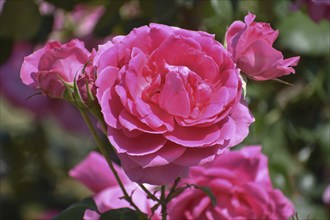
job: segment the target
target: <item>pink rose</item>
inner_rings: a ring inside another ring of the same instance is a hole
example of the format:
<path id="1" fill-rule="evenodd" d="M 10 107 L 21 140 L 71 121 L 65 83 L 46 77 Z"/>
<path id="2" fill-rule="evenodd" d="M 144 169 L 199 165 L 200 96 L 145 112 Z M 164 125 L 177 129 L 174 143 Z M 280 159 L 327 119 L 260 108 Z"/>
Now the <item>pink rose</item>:
<path id="1" fill-rule="evenodd" d="M 330 21 L 330 0 L 305 0 L 308 10 L 308 12 L 310 16 L 315 22 L 319 22 L 323 19 Z"/>
<path id="2" fill-rule="evenodd" d="M 112 41 L 100 46 L 94 61 L 98 73 L 97 86 L 97 95 L 108 130 L 108 137 L 117 152 L 124 170 L 131 180 L 141 183 L 159 184 L 166 184 L 172 181 L 177 177 L 187 175 L 188 167 L 212 160 L 215 155 L 228 148 L 241 142 L 248 135 L 248 128 L 254 119 L 245 105 L 240 103 L 242 86 L 238 72 L 229 54 L 219 42 L 215 41 L 214 36 L 204 32 L 191 31 L 159 24 L 152 24 L 135 29 L 126 36 L 115 37 Z"/>
<path id="3" fill-rule="evenodd" d="M 307 6 L 308 13 L 312 20 L 316 22 L 320 22 L 323 19 L 330 21 L 330 0 L 297 0 L 290 8 L 294 11 L 299 9 L 299 7 L 305 3 Z"/>
<path id="4" fill-rule="evenodd" d="M 49 209 L 51 210 L 46 210 L 39 215 L 41 216 L 38 216 L 36 220 L 51 220 L 55 218 L 53 217 L 56 217 L 60 212 L 59 210 L 55 209 Z"/>
<path id="5" fill-rule="evenodd" d="M 199 189 L 188 189 L 170 202 L 168 212 L 171 219 L 220 219 L 224 220 L 243 219 L 272 219 L 276 220 L 283 219 L 288 219 L 294 212 L 294 208 L 290 201 L 278 190 L 272 188 L 271 181 L 269 176 L 267 160 L 266 156 L 262 154 L 260 146 L 246 147 L 241 150 L 228 152 L 221 155 L 217 156 L 215 160 L 202 166 L 194 167 L 190 169 L 190 179 L 185 179 L 181 181 L 198 185 L 209 187 L 215 196 L 217 202 L 216 206 L 213 206 L 209 196 Z"/>
<path id="6" fill-rule="evenodd" d="M 78 40 L 73 40 L 63 45 L 57 41 L 48 43 L 41 49 L 38 50 L 25 58 L 21 68 L 21 80 L 26 84 L 42 90 L 43 94 L 53 98 L 62 98 L 65 88 L 63 81 L 67 83 L 73 83 L 76 76 L 78 80 L 83 76 L 82 72 L 85 66 L 91 60 L 91 53 L 84 48 L 84 43 Z"/>
<path id="7" fill-rule="evenodd" d="M 88 129 L 76 108 L 62 100 L 56 99 L 50 99 L 41 95 L 33 95 L 38 92 L 32 88 L 23 84 L 20 79 L 20 69 L 25 56 L 29 55 L 33 52 L 34 46 L 25 42 L 16 42 L 13 46 L 11 53 L 6 62 L 0 65 L 0 93 L 1 97 L 7 100 L 13 106 L 27 110 L 31 113 L 38 119 L 49 117 L 54 117 L 61 127 L 74 132 L 88 132 Z"/>
<path id="8" fill-rule="evenodd" d="M 329 184 L 324 191 L 322 198 L 324 203 L 328 204 L 329 206 L 330 204 L 330 184 Z"/>
<path id="9" fill-rule="evenodd" d="M 133 209 L 126 200 L 122 199 L 123 194 L 104 157 L 96 152 L 92 152 L 82 161 L 72 169 L 69 171 L 70 176 L 79 181 L 95 193 L 93 197 L 98 208 L 98 212 L 91 210 L 85 210 L 84 220 L 92 219 L 97 220 L 101 216 L 97 213 L 103 213 L 113 209 L 125 208 L 128 207 Z M 123 184 L 129 195 L 132 195 L 132 200 L 139 208 L 143 212 L 151 216 L 151 208 L 154 204 L 153 200 L 148 200 L 144 192 L 139 188 L 138 184 L 131 182 L 119 166 L 115 165 L 116 170 L 123 183 Z M 159 219 L 157 213 L 153 219 Z"/>
<path id="10" fill-rule="evenodd" d="M 278 36 L 279 32 L 273 30 L 269 24 L 261 22 L 253 22 L 256 16 L 250 12 L 245 18 L 245 23 L 236 20 L 228 29 L 226 35 L 226 40 L 228 47 L 228 51 L 231 52 L 234 60 L 243 73 L 247 75 L 250 78 L 256 80 L 265 80 L 274 79 L 284 75 L 287 75 L 291 73 L 295 73 L 295 71 L 292 67 L 298 64 L 300 57 L 294 57 L 287 59 L 283 59 L 282 53 L 272 47 L 274 42 Z"/>

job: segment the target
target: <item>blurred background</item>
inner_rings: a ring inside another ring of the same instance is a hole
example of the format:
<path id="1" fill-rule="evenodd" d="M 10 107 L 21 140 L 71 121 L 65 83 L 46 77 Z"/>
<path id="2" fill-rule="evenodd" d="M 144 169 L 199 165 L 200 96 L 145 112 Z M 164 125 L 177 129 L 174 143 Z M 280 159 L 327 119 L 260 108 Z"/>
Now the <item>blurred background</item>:
<path id="1" fill-rule="evenodd" d="M 330 206 L 322 198 L 326 187 L 330 182 L 330 25 L 330 4 L 328 0 L 144 0 L 0 0 L 0 173 L 0 220 L 49 219 L 73 203 L 92 194 L 87 189 L 68 177 L 68 170 L 80 161 L 90 150 L 97 149 L 77 111 L 72 107 L 62 101 L 49 99 L 38 94 L 36 90 L 22 84 L 19 77 L 19 73 L 23 58 L 42 46 L 46 41 L 55 40 L 66 42 L 73 38 L 78 38 L 84 41 L 87 48 L 91 49 L 119 34 L 127 34 L 135 27 L 155 22 L 193 30 L 202 30 L 214 34 L 219 42 L 223 42 L 226 29 L 234 20 L 242 20 L 249 10 L 257 15 L 256 21 L 269 22 L 274 29 L 279 29 L 280 35 L 274 46 L 283 52 L 284 57 L 301 56 L 300 62 L 296 68 L 296 74 L 280 78 L 291 85 L 273 81 L 260 82 L 248 81 L 247 98 L 251 110 L 257 121 L 251 126 L 249 135 L 242 145 L 262 144 L 264 153 L 269 157 L 269 167 L 274 187 L 281 189 L 294 203 L 300 219 L 330 219 Z"/>

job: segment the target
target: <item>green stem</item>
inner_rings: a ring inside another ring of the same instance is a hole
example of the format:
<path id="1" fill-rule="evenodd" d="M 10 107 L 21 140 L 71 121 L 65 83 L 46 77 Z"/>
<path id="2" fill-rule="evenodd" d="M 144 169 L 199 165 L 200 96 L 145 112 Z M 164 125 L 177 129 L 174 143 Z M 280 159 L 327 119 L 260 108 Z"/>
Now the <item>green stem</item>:
<path id="1" fill-rule="evenodd" d="M 146 193 L 148 197 L 155 201 L 160 202 L 160 199 L 158 198 L 147 189 L 143 184 L 139 184 L 140 188 Z"/>
<path id="2" fill-rule="evenodd" d="M 114 167 L 110 157 L 109 156 L 106 149 L 103 145 L 99 137 L 92 124 L 86 111 L 79 108 L 78 108 L 83 118 L 92 134 L 94 139 L 96 142 L 99 149 L 106 159 L 107 162 L 120 187 L 124 195 L 124 199 L 133 207 L 140 213 L 143 214 L 143 213 L 134 203 L 131 198 L 128 194 L 119 176 Z"/>
<path id="3" fill-rule="evenodd" d="M 167 204 L 172 198 L 172 194 L 176 191 L 176 188 L 181 179 L 180 177 L 177 177 L 169 193 L 168 194 L 168 195 L 165 200 Z"/>
<path id="4" fill-rule="evenodd" d="M 161 210 L 162 220 L 166 220 L 167 218 L 167 206 L 165 192 L 165 187 L 163 184 L 161 187 L 161 197 L 160 195 Z"/>

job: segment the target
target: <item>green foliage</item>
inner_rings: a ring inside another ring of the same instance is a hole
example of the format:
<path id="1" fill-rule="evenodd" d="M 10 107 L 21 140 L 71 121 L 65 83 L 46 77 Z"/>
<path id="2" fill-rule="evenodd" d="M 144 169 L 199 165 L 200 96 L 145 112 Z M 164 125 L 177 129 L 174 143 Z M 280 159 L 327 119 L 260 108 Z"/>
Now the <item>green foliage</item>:
<path id="1" fill-rule="evenodd" d="M 66 209 L 52 220 L 68 220 L 79 219 L 83 219 L 84 214 L 86 209 L 95 210 L 96 212 L 97 208 L 93 198 L 88 198 L 84 199 L 79 202 L 72 205 Z"/>
<path id="2" fill-rule="evenodd" d="M 105 12 L 98 22 L 94 29 L 94 33 L 98 36 L 103 37 L 105 37 L 112 33 L 114 28 L 116 25 L 117 24 L 121 22 L 121 18 L 119 12 L 120 7 L 123 5 L 124 1 L 111 1 L 107 7 Z"/>
<path id="3" fill-rule="evenodd" d="M 147 220 L 147 216 L 143 215 L 143 216 L 131 209 L 127 208 L 123 208 L 119 209 L 109 210 L 109 211 L 102 214 L 100 218 L 100 220 Z"/>
<path id="4" fill-rule="evenodd" d="M 193 30 L 202 30 L 214 34 L 218 41 L 223 42 L 227 27 L 235 20 L 242 20 L 249 10 L 257 15 L 256 21 L 269 22 L 274 29 L 279 29 L 279 38 L 275 43 L 275 48 L 283 52 L 284 57 L 302 56 L 295 75 L 285 76 L 280 79 L 292 85 L 288 85 L 275 81 L 257 82 L 246 80 L 246 97 L 250 109 L 256 120 L 251 126 L 248 138 L 240 146 L 261 144 L 264 153 L 269 157 L 269 168 L 274 187 L 281 189 L 293 202 L 300 219 L 325 219 L 329 217 L 328 207 L 322 202 L 321 197 L 326 185 L 330 183 L 330 35 L 329 21 L 323 20 L 319 23 L 312 22 L 304 5 L 296 11 L 290 10 L 290 5 L 296 1 L 280 0 L 273 1 L 263 0 L 123 0 L 45 0 L 59 10 L 64 10 L 65 15 L 70 14 L 77 5 L 94 6 L 103 6 L 105 10 L 89 37 L 94 41 L 119 34 L 126 34 L 136 27 L 154 22 L 172 25 Z M 39 219 L 28 216 L 26 207 L 37 204 L 40 210 L 56 209 L 62 210 L 90 193 L 85 189 L 78 189 L 79 184 L 70 182 L 67 174 L 69 169 L 83 158 L 95 146 L 86 134 L 74 134 L 57 126 L 54 119 L 39 116 L 35 117 L 14 103 L 6 102 L 1 90 L 0 160 L 1 164 L 1 207 L 0 218 L 4 219 L 12 213 L 20 215 L 21 219 Z M 32 0 L 7 0 L 0 15 L 0 24 L 1 64 L 5 63 L 10 55 L 15 44 L 24 41 L 34 45 L 41 45 L 51 36 L 52 40 L 59 36 L 54 34 L 55 14 L 40 15 L 38 1 Z M 65 215 L 68 220 L 72 211 L 81 216 L 86 208 L 96 208 L 89 199 L 67 209 Z M 69 33 L 70 38 L 58 38 L 66 42 L 72 37 L 78 37 L 73 30 L 79 21 L 73 20 L 72 25 L 56 32 L 60 37 Z M 128 209 L 122 209 L 103 214 L 109 216 L 137 218 L 136 213 Z M 215 196 L 206 188 L 201 188 L 213 201 Z M 128 5 L 138 10 L 136 14 L 126 9 Z M 178 187 L 174 197 L 185 189 Z M 19 72 L 9 71 L 8 74 L 17 74 L 17 81 Z M 14 95 L 27 97 L 32 94 L 18 94 Z M 1 80 L 7 80 L 6 76 L 1 75 Z"/>
<path id="5" fill-rule="evenodd" d="M 37 4 L 31 0 L 27 0 L 23 1 L 6 1 L 4 4 L 3 11 L 0 17 L 0 37 L 7 38 L 11 38 L 17 40 L 28 40 L 33 38 L 37 33 L 39 29 L 42 22 L 42 19 L 39 12 Z"/>
<path id="6" fill-rule="evenodd" d="M 279 24 L 280 36 L 279 40 L 282 46 L 291 50 L 295 53 L 300 55 L 305 54 L 313 56 L 329 55 L 330 51 L 330 27 L 329 22 L 324 20 L 318 24 L 312 21 L 307 15 L 300 12 L 296 12 L 282 18 Z"/>

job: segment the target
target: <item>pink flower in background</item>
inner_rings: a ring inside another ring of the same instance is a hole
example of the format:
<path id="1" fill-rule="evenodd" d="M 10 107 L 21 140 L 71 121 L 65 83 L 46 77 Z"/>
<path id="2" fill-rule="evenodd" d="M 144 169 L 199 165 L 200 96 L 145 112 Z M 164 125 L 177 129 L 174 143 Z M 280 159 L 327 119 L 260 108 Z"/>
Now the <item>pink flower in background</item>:
<path id="1" fill-rule="evenodd" d="M 241 142 L 248 135 L 248 128 L 254 119 L 245 105 L 240 102 L 242 86 L 238 72 L 229 54 L 219 42 L 215 41 L 214 36 L 204 32 L 191 31 L 159 24 L 153 24 L 134 29 L 128 36 L 119 36 L 105 44 L 100 46 L 93 64 L 97 67 L 98 77 L 96 82 L 97 88 L 97 95 L 105 121 L 108 126 L 108 136 L 110 141 L 115 148 L 121 161 L 123 168 L 131 180 L 140 183 L 144 182 L 152 184 L 166 184 L 171 182 L 177 177 L 186 175 L 189 167 L 212 160 L 215 155 Z"/>
<path id="2" fill-rule="evenodd" d="M 105 7 L 101 5 L 102 6 L 97 6 L 85 4 L 76 4 L 73 9 L 70 13 L 64 10 L 57 8 L 54 12 L 54 32 L 61 31 L 64 29 L 70 28 L 74 35 L 78 37 L 84 37 L 91 34 L 95 26 L 105 11 Z M 43 9 L 51 8 L 49 7 L 53 6 L 46 2 L 42 2 L 39 6 Z"/>
<path id="3" fill-rule="evenodd" d="M 245 23 L 237 21 L 231 24 L 226 33 L 226 40 L 228 47 L 228 51 L 232 53 L 234 61 L 244 74 L 250 78 L 256 80 L 265 80 L 274 79 L 291 73 L 295 73 L 295 71 L 292 67 L 297 65 L 299 61 L 300 57 L 295 57 L 284 59 L 281 52 L 273 48 L 273 43 L 277 38 L 279 33 L 278 30 L 274 31 L 268 23 L 258 22 L 253 22 L 256 16 L 250 12 L 245 18 Z"/>
<path id="4" fill-rule="evenodd" d="M 78 40 L 73 40 L 63 45 L 57 41 L 48 43 L 41 49 L 38 50 L 24 59 L 21 70 L 21 78 L 24 83 L 42 91 L 46 95 L 52 98 L 63 98 L 63 95 L 65 88 L 63 81 L 67 83 L 73 83 L 75 78 L 80 79 L 79 77 L 83 77 L 82 71 L 91 59 L 91 53 L 84 48 L 84 43 Z M 87 73 L 89 75 L 91 70 L 87 69 Z M 89 65 L 85 68 L 88 68 L 92 65 Z"/>
<path id="5" fill-rule="evenodd" d="M 288 219 L 294 212 L 294 208 L 291 202 L 283 195 L 281 191 L 272 188 L 272 186 L 268 171 L 267 157 L 261 153 L 261 146 L 252 146 L 250 147 L 245 147 L 241 150 L 228 152 L 218 156 L 213 162 L 191 168 L 189 179 L 183 179 L 182 183 L 189 183 L 209 187 L 213 193 L 217 201 L 216 206 L 213 206 L 209 196 L 199 189 L 188 189 L 170 202 L 168 211 L 170 218 L 174 220 L 181 219 L 207 219 L 211 220 L 216 219 L 228 220 L 239 219 L 271 219 L 275 220 L 284 219 Z"/>
<path id="6" fill-rule="evenodd" d="M 291 5 L 290 9 L 296 11 L 294 10 L 298 10 L 304 3 L 307 7 L 308 13 L 312 20 L 316 22 L 319 22 L 324 19 L 330 21 L 330 0 L 298 0 L 292 5 Z"/>
<path id="7" fill-rule="evenodd" d="M 46 210 L 46 211 L 40 214 L 40 216 L 38 216 L 36 220 L 51 220 L 59 214 L 60 214 L 60 211 L 56 209 L 49 209 L 51 210 Z"/>
<path id="8" fill-rule="evenodd" d="M 93 197 L 97 206 L 99 212 L 103 213 L 109 210 L 129 207 L 133 209 L 126 200 L 122 199 L 123 194 L 104 157 L 96 152 L 91 152 L 87 157 L 72 169 L 70 171 L 69 175 L 79 181 L 95 193 Z M 115 165 L 116 170 L 123 183 L 123 184 L 129 195 L 133 194 L 132 199 L 142 212 L 151 215 L 151 207 L 154 205 L 152 200 L 148 200 L 146 196 L 136 183 L 131 182 L 120 167 Z M 94 220 L 99 219 L 100 215 L 96 212 L 92 210 L 86 210 L 84 218 L 85 220 L 92 219 Z M 159 219 L 157 214 L 151 219 Z"/>
<path id="9" fill-rule="evenodd" d="M 48 38 L 50 40 L 56 40 L 63 41 L 77 37 L 77 38 L 85 43 L 85 47 L 90 50 L 105 42 L 104 38 L 97 37 L 93 35 L 93 30 L 100 18 L 105 12 L 105 8 L 103 5 L 85 4 L 76 4 L 73 9 L 73 10 L 69 12 L 63 9 L 57 8 L 53 5 L 43 0 L 38 1 L 39 9 L 41 15 L 54 15 L 54 22 L 52 30 Z"/>
<path id="10" fill-rule="evenodd" d="M 330 204 L 330 184 L 329 184 L 324 191 L 322 198 L 324 203 L 328 204 L 329 206 Z"/>
<path id="11" fill-rule="evenodd" d="M 19 74 L 20 70 L 24 57 L 32 53 L 34 48 L 31 44 L 23 42 L 19 42 L 14 44 L 9 58 L 5 63 L 0 65 L 0 87 L 1 95 L 11 102 L 13 105 L 21 107 L 26 108 L 38 115 L 42 115 L 49 110 L 47 107 L 51 105 L 51 101 L 45 97 L 40 95 L 39 96 L 35 96 L 27 100 L 28 97 L 38 92 L 30 87 L 26 86 L 21 82 Z"/>
<path id="12" fill-rule="evenodd" d="M 20 69 L 25 56 L 29 55 L 33 52 L 34 46 L 25 42 L 16 42 L 13 46 L 10 56 L 6 62 L 0 65 L 0 92 L 1 98 L 3 98 L 16 107 L 22 108 L 33 114 L 38 120 L 47 117 L 51 117 L 55 118 L 59 125 L 68 130 L 78 132 L 84 132 L 88 131 L 87 127 L 83 121 L 78 111 L 72 106 L 62 100 L 56 99 L 50 99 L 40 94 L 34 95 L 40 92 L 28 86 L 24 85 L 20 79 Z"/>
<path id="13" fill-rule="evenodd" d="M 6 0 L 2 0 L 1 2 L 0 0 L 0 13 L 2 13 L 3 7 L 5 3 Z"/>
<path id="14" fill-rule="evenodd" d="M 85 5 L 81 4 L 77 4 L 71 14 L 71 18 L 73 23 L 78 25 L 75 30 L 77 36 L 82 37 L 91 34 L 95 26 L 99 20 L 102 15 L 103 15 L 105 11 L 105 7 L 103 6 L 96 6 L 98 7 L 93 6 L 89 7 Z"/>
<path id="15" fill-rule="evenodd" d="M 307 5 L 308 11 L 309 14 L 312 19 L 313 20 L 317 22 L 321 21 L 323 19 L 330 21 L 330 0 L 305 0 L 305 4 Z"/>

